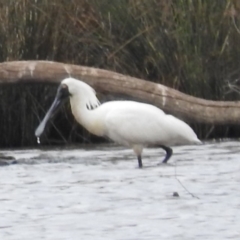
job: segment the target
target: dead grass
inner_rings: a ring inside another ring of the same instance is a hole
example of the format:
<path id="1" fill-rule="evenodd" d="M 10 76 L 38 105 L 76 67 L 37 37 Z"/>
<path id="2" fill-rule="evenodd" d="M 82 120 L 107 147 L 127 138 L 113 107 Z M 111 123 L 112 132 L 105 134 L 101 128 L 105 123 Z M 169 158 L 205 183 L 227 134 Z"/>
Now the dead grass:
<path id="1" fill-rule="evenodd" d="M 0 6 L 0 60 L 4 61 L 37 59 L 59 61 L 103 68 L 161 83 L 192 95 L 208 99 L 219 100 L 235 100 L 239 96 L 235 94 L 225 94 L 227 81 L 234 81 L 240 77 L 239 65 L 240 59 L 240 50 L 239 46 L 240 38 L 240 13 L 238 1 L 221 0 L 217 1 L 167 0 L 133 0 L 129 1 L 95 0 L 40 0 L 16 0 L 14 1 L 1 1 Z M 2 137 L 0 141 L 0 146 L 27 146 L 35 143 L 33 133 L 43 109 L 47 109 L 55 92 L 54 86 L 38 86 L 25 86 L 20 88 L 15 86 L 1 86 L 0 91 L 1 98 L 0 103 L 0 132 Z M 53 132 L 48 134 L 49 144 L 55 141 L 70 142 L 78 142 L 89 135 L 80 128 L 76 132 L 72 128 L 72 115 L 61 114 L 56 128 L 62 133 Z M 195 128 L 200 136 L 230 136 L 228 127 L 215 128 L 209 135 L 212 126 L 197 126 Z M 16 121 L 20 115 L 20 120 Z"/>

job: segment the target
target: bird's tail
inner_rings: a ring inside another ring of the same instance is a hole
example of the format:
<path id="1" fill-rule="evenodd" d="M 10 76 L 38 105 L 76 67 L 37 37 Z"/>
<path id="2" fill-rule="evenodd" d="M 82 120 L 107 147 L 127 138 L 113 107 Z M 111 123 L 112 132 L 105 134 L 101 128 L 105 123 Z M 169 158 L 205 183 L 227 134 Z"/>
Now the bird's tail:
<path id="1" fill-rule="evenodd" d="M 197 138 L 198 139 L 194 140 L 194 144 L 199 145 L 203 144 L 202 141 L 201 141 Z"/>

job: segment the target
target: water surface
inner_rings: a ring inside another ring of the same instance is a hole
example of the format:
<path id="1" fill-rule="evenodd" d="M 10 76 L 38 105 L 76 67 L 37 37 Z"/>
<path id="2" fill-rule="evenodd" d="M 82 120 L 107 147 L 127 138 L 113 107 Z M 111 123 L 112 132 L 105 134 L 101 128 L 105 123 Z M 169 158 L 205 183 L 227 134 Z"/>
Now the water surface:
<path id="1" fill-rule="evenodd" d="M 141 170 L 137 168 L 137 161 L 131 150 L 113 146 L 99 146 L 86 149 L 81 148 L 42 150 L 38 149 L 7 151 L 1 151 L 1 155 L 12 157 L 17 160 L 19 164 L 0 167 L 0 240 L 65 239 L 104 240 L 108 239 L 119 240 L 164 239 L 200 240 L 205 239 L 240 239 L 240 166 L 239 155 L 240 143 L 231 141 L 219 143 L 206 143 L 200 146 L 193 146 L 175 147 L 173 156 L 170 160 L 168 166 L 155 166 L 163 157 L 164 152 L 160 149 L 149 149 L 144 152 L 143 163 L 147 167 Z M 184 186 L 198 198 L 193 197 L 185 191 L 176 179 L 175 170 L 178 178 Z M 177 192 L 181 197 L 173 197 L 173 192 Z"/>

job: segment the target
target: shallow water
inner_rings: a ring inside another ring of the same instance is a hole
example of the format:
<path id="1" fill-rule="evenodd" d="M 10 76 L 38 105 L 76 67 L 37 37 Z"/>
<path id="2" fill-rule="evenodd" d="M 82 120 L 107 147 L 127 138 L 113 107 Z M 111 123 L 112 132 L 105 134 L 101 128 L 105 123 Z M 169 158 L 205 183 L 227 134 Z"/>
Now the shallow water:
<path id="1" fill-rule="evenodd" d="M 239 154 L 240 146 L 239 142 L 223 142 L 221 143 L 206 143 L 200 146 L 175 147 L 173 156 L 170 160 L 168 165 L 155 166 L 163 157 L 163 151 L 159 149 L 149 149 L 144 152 L 143 161 L 144 166 L 152 166 L 141 170 L 137 168 L 137 161 L 131 150 L 127 150 L 116 146 L 103 146 L 93 147 L 86 150 L 82 148 L 43 150 L 36 149 L 30 150 L 1 151 L 2 155 L 15 158 L 19 164 L 0 167 L 0 240 L 65 239 L 104 240 L 108 239 L 125 240 L 156 239 L 179 239 L 183 240 L 210 239 L 240 239 L 240 167 Z M 176 178 L 175 169 L 178 178 L 184 186 L 198 198 L 193 197 L 185 191 Z M 173 192 L 177 192 L 181 197 L 173 197 Z"/>

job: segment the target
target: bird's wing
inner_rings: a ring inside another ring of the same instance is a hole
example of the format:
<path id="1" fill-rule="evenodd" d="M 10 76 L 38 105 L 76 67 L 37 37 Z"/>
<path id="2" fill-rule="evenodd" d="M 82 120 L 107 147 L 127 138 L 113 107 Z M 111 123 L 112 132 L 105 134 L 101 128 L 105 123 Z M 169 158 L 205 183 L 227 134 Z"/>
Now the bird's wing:
<path id="1" fill-rule="evenodd" d="M 105 126 L 107 130 L 107 135 L 113 140 L 120 143 L 124 144 L 128 144 L 130 145 L 135 143 L 142 144 L 156 144 L 158 141 L 163 143 L 172 135 L 168 133 L 168 129 L 166 128 L 164 119 L 166 115 L 160 110 L 160 111 L 156 113 L 149 111 L 145 111 L 137 109 L 129 109 L 119 109 L 113 110 L 108 113 L 106 117 Z"/>
<path id="2" fill-rule="evenodd" d="M 155 107 L 148 107 L 144 106 L 143 108 L 128 108 L 111 110 L 106 116 L 105 122 L 105 126 L 107 130 L 107 135 L 113 140 L 120 143 L 129 145 L 134 144 L 141 144 L 145 145 L 158 144 L 168 145 L 185 144 L 191 143 L 199 141 L 196 135 L 192 129 L 184 122 L 174 117 L 174 116 L 165 114 L 163 111 Z"/>

